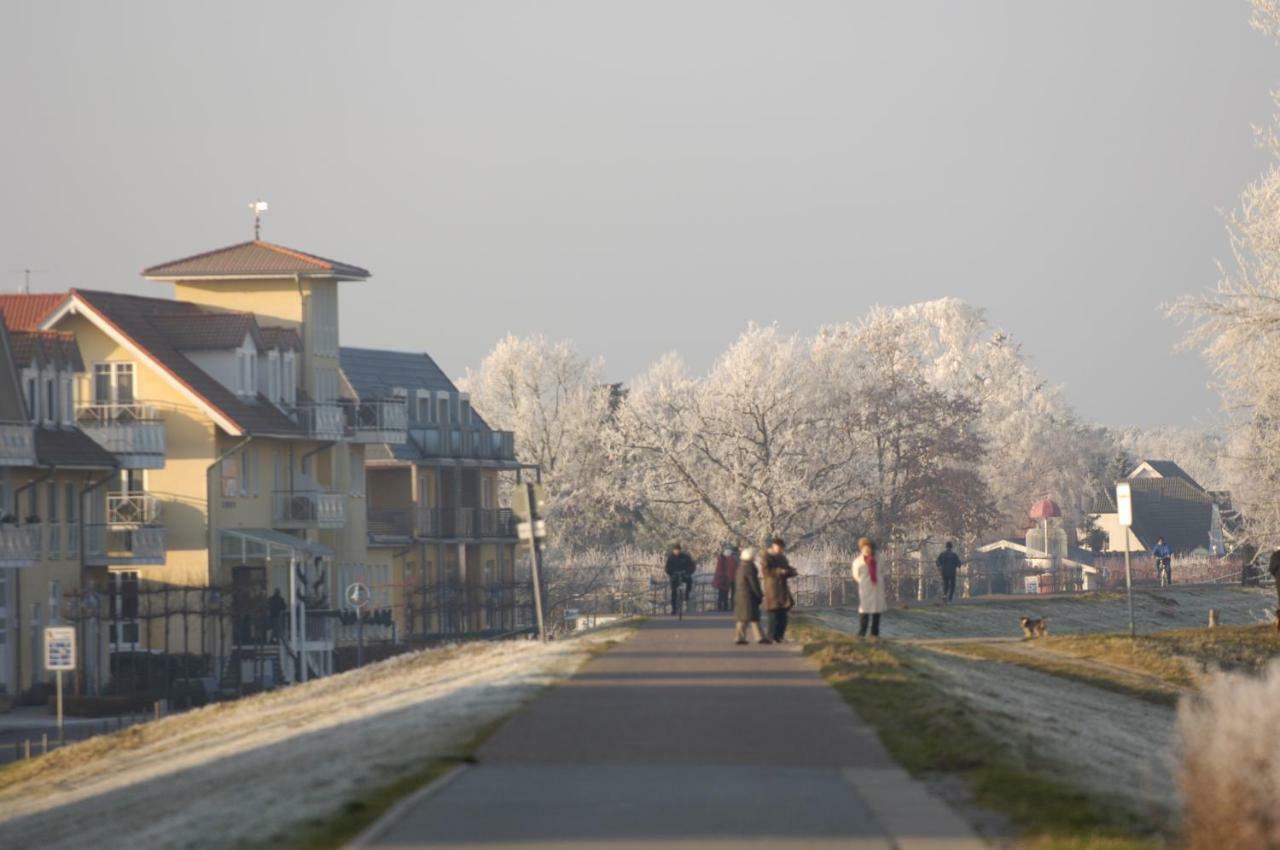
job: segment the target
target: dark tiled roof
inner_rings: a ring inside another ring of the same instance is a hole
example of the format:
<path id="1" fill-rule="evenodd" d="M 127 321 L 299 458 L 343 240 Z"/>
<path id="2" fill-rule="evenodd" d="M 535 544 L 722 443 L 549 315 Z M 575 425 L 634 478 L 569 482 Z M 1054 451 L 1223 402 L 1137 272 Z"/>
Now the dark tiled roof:
<path id="1" fill-rule="evenodd" d="M 263 347 L 260 332 L 253 313 L 198 311 L 193 313 L 157 316 L 152 319 L 152 325 L 168 337 L 171 345 L 178 350 L 226 350 L 235 349 L 242 345 L 246 337 L 251 337 L 259 348 Z"/>
<path id="2" fill-rule="evenodd" d="M 301 337 L 295 329 L 277 326 L 263 326 L 259 328 L 262 346 L 266 349 L 273 349 L 301 351 L 303 347 Z"/>
<path id="3" fill-rule="evenodd" d="M 1176 478 L 1181 479 L 1198 489 L 1204 489 L 1174 461 L 1143 459 L 1139 465 L 1145 464 L 1149 466 L 1165 479 Z"/>
<path id="4" fill-rule="evenodd" d="M 12 331 L 34 330 L 66 300 L 68 292 L 56 293 L 18 294 L 0 295 L 0 312 L 8 328 Z"/>
<path id="5" fill-rule="evenodd" d="M 36 428 L 35 433 L 35 447 L 37 462 L 41 465 L 50 465 L 59 467 L 96 468 L 112 468 L 118 464 L 113 456 L 77 428 Z"/>
<path id="6" fill-rule="evenodd" d="M 49 365 L 70 371 L 83 372 L 85 367 L 74 335 L 66 332 L 44 331 L 13 331 L 10 335 L 14 363 L 20 369 L 36 364 L 40 366 Z"/>
<path id="7" fill-rule="evenodd" d="M 74 294 L 107 322 L 145 351 L 165 370 L 241 429 L 251 433 L 298 436 L 302 430 L 264 397 L 245 399 L 232 392 L 187 358 L 174 344 L 165 326 L 177 316 L 190 321 L 193 314 L 203 316 L 214 315 L 189 302 L 88 290 L 72 290 Z"/>
<path id="8" fill-rule="evenodd" d="M 1210 546 L 1209 533 L 1212 522 L 1213 499 L 1193 484 L 1179 477 L 1136 479 L 1130 480 L 1133 503 L 1134 533 L 1146 547 L 1153 548 L 1157 538 L 1162 536 L 1173 551 L 1179 553 Z"/>
<path id="9" fill-rule="evenodd" d="M 416 390 L 458 392 L 457 388 L 428 354 L 369 349 L 342 347 L 340 351 L 340 365 L 361 400 L 390 397 L 394 388 L 402 388 L 412 393 Z"/>
<path id="10" fill-rule="evenodd" d="M 363 268 L 258 240 L 240 243 L 153 266 L 142 271 L 145 277 L 167 279 L 194 279 L 203 277 L 264 276 L 302 274 L 327 274 L 338 278 L 361 279 L 368 278 L 371 274 Z"/>

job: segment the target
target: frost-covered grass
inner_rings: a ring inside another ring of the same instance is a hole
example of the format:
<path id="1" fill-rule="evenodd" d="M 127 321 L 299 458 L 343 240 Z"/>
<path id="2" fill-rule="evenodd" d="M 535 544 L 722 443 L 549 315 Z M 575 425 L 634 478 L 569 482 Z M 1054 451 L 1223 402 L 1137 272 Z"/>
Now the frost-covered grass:
<path id="1" fill-rule="evenodd" d="M 1182 756 L 1180 779 L 1184 800 L 1184 838 L 1186 850 L 1218 850 L 1222 848 L 1247 848 L 1265 850 L 1280 848 L 1280 816 L 1275 805 L 1280 796 L 1280 738 L 1275 733 L 1277 708 L 1280 704 L 1280 663 L 1271 665 L 1262 677 L 1233 672 L 1216 676 L 1196 695 L 1185 700 L 1179 710 L 1178 727 Z"/>
<path id="2" fill-rule="evenodd" d="M 571 674 L 595 649 L 625 632 L 614 629 L 547 644 L 523 641 L 466 645 L 399 656 L 355 671 L 229 703 L 223 703 L 72 746 L 0 773 L 0 846 L 53 848 L 314 846 L 332 818 L 375 800 L 381 791 L 416 776 L 424 780 L 440 762 L 465 757 L 477 734 L 499 721 L 544 686 Z"/>
<path id="3" fill-rule="evenodd" d="M 807 643 L 804 650 L 820 664 L 824 676 L 877 732 L 895 757 L 913 773 L 926 778 L 942 775 L 960 777 L 971 791 L 973 805 L 1004 814 L 1015 828 L 1016 836 L 1009 841 L 1019 850 L 1153 850 L 1165 844 L 1151 822 L 1097 788 L 1069 779 L 1053 761 L 1027 751 L 1008 735 L 1008 729 L 955 698 L 954 692 L 915 657 L 920 651 L 890 643 L 869 644 L 813 627 L 799 629 Z M 979 689 L 990 683 L 973 683 Z"/>

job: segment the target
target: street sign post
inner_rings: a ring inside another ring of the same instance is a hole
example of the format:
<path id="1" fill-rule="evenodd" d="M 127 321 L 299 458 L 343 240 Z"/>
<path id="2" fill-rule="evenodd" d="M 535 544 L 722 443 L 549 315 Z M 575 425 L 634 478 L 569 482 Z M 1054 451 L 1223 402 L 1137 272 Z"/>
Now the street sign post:
<path id="1" fill-rule="evenodd" d="M 1124 552 L 1125 564 L 1126 587 L 1128 606 L 1130 633 L 1131 637 L 1136 637 L 1136 625 L 1134 615 L 1132 588 L 1132 578 L 1130 558 L 1130 529 L 1133 523 L 1132 500 L 1132 494 L 1131 485 L 1127 482 L 1117 482 L 1116 487 L 1116 503 L 1119 524 L 1125 529 L 1125 548 Z"/>
<path id="2" fill-rule="evenodd" d="M 536 618 L 540 640 L 546 641 L 544 621 L 541 580 L 542 564 L 542 541 L 546 536 L 546 524 L 540 517 L 540 507 L 543 502 L 543 490 L 541 485 L 531 482 L 526 482 L 513 490 L 512 507 L 513 514 L 525 521 L 518 524 L 517 531 L 519 539 L 527 541 L 529 546 Z"/>
<path id="3" fill-rule="evenodd" d="M 371 597 L 368 587 L 360 582 L 353 582 L 347 587 L 346 594 L 348 602 L 355 608 L 357 617 L 357 667 L 363 667 L 363 628 L 365 609 L 368 605 Z"/>
<path id="4" fill-rule="evenodd" d="M 56 697 L 57 725 L 59 741 L 63 740 L 64 719 L 63 706 L 63 671 L 75 671 L 77 665 L 75 631 L 74 627 L 57 626 L 45 628 L 44 636 L 44 660 L 45 670 L 56 672 Z"/>

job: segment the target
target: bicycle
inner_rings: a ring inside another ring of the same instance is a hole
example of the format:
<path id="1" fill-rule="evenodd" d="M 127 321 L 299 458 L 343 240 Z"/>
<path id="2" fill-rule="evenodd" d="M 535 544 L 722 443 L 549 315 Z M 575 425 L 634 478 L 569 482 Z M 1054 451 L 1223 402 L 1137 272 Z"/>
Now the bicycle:
<path id="1" fill-rule="evenodd" d="M 1171 560 L 1167 558 L 1159 558 L 1156 562 L 1157 572 L 1159 579 L 1159 585 L 1162 587 L 1171 586 L 1172 582 L 1171 571 Z"/>
<path id="2" fill-rule="evenodd" d="M 674 590 L 673 601 L 674 613 L 678 620 L 682 621 L 684 617 L 684 613 L 688 605 L 688 599 L 691 588 L 692 580 L 692 576 L 678 578 L 673 589 Z"/>

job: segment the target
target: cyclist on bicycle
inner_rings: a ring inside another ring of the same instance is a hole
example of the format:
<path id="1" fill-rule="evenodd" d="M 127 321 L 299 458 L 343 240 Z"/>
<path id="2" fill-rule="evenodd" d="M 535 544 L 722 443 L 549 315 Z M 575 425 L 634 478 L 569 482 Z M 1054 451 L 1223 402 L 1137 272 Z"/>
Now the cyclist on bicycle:
<path id="1" fill-rule="evenodd" d="M 1156 563 L 1157 573 L 1161 586 L 1172 585 L 1171 572 L 1171 549 L 1165 542 L 1164 537 L 1158 537 L 1152 553 Z"/>
<path id="2" fill-rule="evenodd" d="M 678 591 L 682 583 L 686 589 L 686 599 L 692 593 L 692 579 L 696 566 L 692 558 L 684 552 L 680 544 L 676 543 L 672 546 L 670 554 L 666 560 L 665 571 L 669 578 L 671 589 L 671 600 L 672 616 L 677 615 L 679 603 Z"/>

